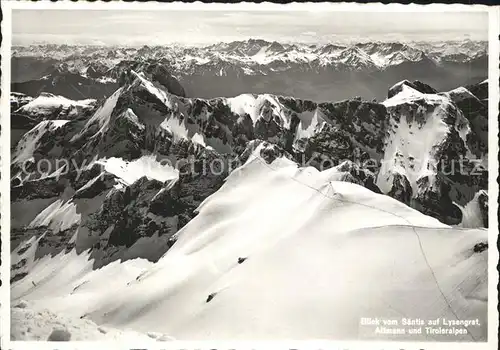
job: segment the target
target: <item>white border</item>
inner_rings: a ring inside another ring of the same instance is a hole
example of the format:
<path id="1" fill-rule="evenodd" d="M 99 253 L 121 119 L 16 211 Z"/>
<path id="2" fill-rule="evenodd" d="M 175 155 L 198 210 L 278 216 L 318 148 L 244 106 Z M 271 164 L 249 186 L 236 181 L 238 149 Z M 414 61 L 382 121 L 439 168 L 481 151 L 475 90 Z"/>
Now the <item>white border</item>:
<path id="1" fill-rule="evenodd" d="M 313 3 L 309 2 L 282 4 L 267 2 L 258 3 L 245 2 L 233 4 L 217 3 L 206 4 L 199 1 L 192 3 L 173 2 L 171 3 L 142 3 L 136 2 L 126 3 L 118 1 L 110 2 L 89 2 L 83 1 L 73 2 L 60 0 L 55 3 L 51 2 L 27 2 L 23 1 L 7 2 L 2 6 L 8 9 L 43 9 L 47 10 L 54 9 L 62 10 L 66 9 L 77 10 L 121 10 L 125 11 L 132 10 L 175 10 L 226 11 L 294 11 L 323 12 L 327 11 L 344 12 L 351 12 L 355 11 L 362 12 L 487 12 L 495 8 L 484 5 L 468 5 L 456 4 L 452 5 L 442 4 L 423 5 L 381 4 L 333 3 Z"/>
<path id="2" fill-rule="evenodd" d="M 7 348 L 10 341 L 10 307 L 5 307 L 10 305 L 10 162 L 11 158 L 10 151 L 10 82 L 11 78 L 10 69 L 11 43 L 11 10 L 2 4 L 2 9 L 3 19 L 1 23 L 2 42 L 1 43 L 1 80 L 0 119 L 1 123 L 0 140 L 0 169 L 1 173 L 0 186 L 0 206 L 1 216 L 0 223 L 2 240 L 1 245 L 1 257 L 2 263 L 0 267 L 0 275 L 2 282 L 0 289 L 0 337 L 0 348 Z"/>
<path id="3" fill-rule="evenodd" d="M 0 300 L 2 307 L 0 313 L 2 342 L 1 347 L 5 349 L 21 350 L 40 349 L 128 349 L 136 348 L 160 349 L 231 349 L 254 349 L 258 348 L 281 349 L 404 349 L 469 349 L 474 350 L 497 349 L 498 335 L 497 287 L 498 281 L 497 266 L 499 255 L 496 247 L 498 229 L 497 212 L 498 187 L 496 180 L 498 173 L 498 125 L 497 121 L 500 91 L 499 84 L 499 54 L 500 8 L 490 7 L 482 5 L 452 5 L 436 4 L 432 5 L 368 4 L 295 3 L 286 5 L 269 3 L 205 4 L 199 2 L 187 4 L 178 2 L 166 4 L 159 3 L 85 2 L 70 2 L 58 1 L 57 3 L 41 2 L 2 2 L 3 21 L 1 26 L 3 37 L 1 52 L 2 56 L 1 69 L 2 92 L 0 110 L 1 122 L 0 159 L 2 176 L 0 181 L 1 195 L 0 199 L 2 238 L 1 256 L 3 262 L 0 271 L 3 284 L 0 291 Z M 13 9 L 34 9 L 87 10 L 91 9 L 106 10 L 159 10 L 240 11 L 316 11 L 400 12 L 489 12 L 489 151 L 490 155 L 489 160 L 489 239 L 488 342 L 482 343 L 384 342 L 352 341 L 254 341 L 250 342 L 232 341 L 216 341 L 196 342 L 180 341 L 140 344 L 101 342 L 10 342 L 10 293 L 9 282 L 10 276 L 10 196 L 10 98 L 11 14 Z"/>
<path id="4" fill-rule="evenodd" d="M 498 154 L 499 150 L 498 141 L 498 128 L 500 85 L 499 69 L 500 43 L 500 7 L 496 7 L 490 11 L 489 18 L 489 59 L 488 63 L 489 67 L 488 82 L 488 108 L 489 112 L 488 121 L 488 147 L 489 155 L 488 159 L 489 171 L 488 187 L 489 205 L 489 223 L 488 240 L 489 244 L 488 255 L 488 281 L 489 285 L 488 292 L 488 338 L 490 342 L 492 338 L 498 343 L 498 325 L 499 321 L 498 306 L 498 291 L 497 287 L 499 279 L 498 275 L 497 266 L 499 259 L 499 253 L 497 248 L 498 232 L 498 220 L 497 216 L 499 191 L 497 182 L 498 174 Z"/>

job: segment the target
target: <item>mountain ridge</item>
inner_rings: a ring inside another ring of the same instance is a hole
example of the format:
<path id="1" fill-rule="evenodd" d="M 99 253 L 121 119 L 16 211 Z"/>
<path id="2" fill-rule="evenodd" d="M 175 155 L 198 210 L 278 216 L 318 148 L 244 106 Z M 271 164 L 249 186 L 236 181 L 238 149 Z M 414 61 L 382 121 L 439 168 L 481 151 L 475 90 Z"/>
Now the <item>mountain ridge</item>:
<path id="1" fill-rule="evenodd" d="M 51 199 L 53 220 L 38 211 L 39 220 L 29 216 L 20 221 L 33 222 L 32 232 L 37 232 L 40 223 L 59 222 L 70 212 L 78 208 L 83 198 L 97 198 L 108 191 L 111 197 L 94 208 L 85 225 L 99 241 L 110 235 L 110 240 L 98 245 L 110 249 L 104 256 L 118 258 L 112 252 L 124 241 L 112 237 L 125 230 L 135 237 L 133 222 L 116 215 L 127 206 L 134 197 L 148 207 L 156 202 L 149 203 L 145 198 L 168 199 L 175 210 L 169 212 L 157 207 L 148 209 L 156 219 L 152 221 L 142 212 L 128 212 L 146 226 L 147 237 L 156 232 L 167 240 L 162 245 L 168 245 L 173 234 L 195 216 L 196 209 L 203 199 L 218 190 L 231 170 L 247 160 L 244 155 L 263 144 L 261 157 L 270 163 L 285 154 L 291 161 L 321 169 L 336 168 L 341 179 L 358 184 L 378 193 L 384 193 L 408 205 L 448 223 L 458 224 L 464 218 L 461 208 L 466 206 L 478 192 L 487 188 L 487 181 L 470 184 L 472 165 L 465 166 L 468 172 L 451 178 L 439 162 L 443 159 L 460 159 L 469 162 L 469 145 L 486 141 L 478 129 L 468 127 L 470 119 L 478 123 L 486 117 L 478 99 L 474 111 L 467 111 L 468 119 L 454 101 L 461 102 L 456 92 L 440 93 L 423 83 L 405 81 L 390 89 L 390 98 L 381 104 L 356 99 L 322 103 L 275 95 L 241 95 L 234 98 L 199 99 L 187 98 L 170 93 L 165 86 L 148 80 L 148 66 L 141 66 L 144 72 L 133 71 L 118 90 L 86 117 L 64 120 L 50 120 L 55 117 L 47 113 L 46 119 L 25 134 L 14 151 L 12 170 L 14 185 L 12 194 L 13 202 L 22 205 L 35 199 Z M 440 123 L 442 129 L 418 157 L 415 151 L 401 144 L 401 129 L 403 124 L 425 134 L 435 123 Z M 425 173 L 427 180 L 411 175 L 410 158 L 426 158 L 437 164 Z M 57 168 L 57 158 L 72 158 L 85 168 Z M 50 174 L 37 174 L 35 165 L 42 158 L 49 161 Z M 70 183 L 70 197 L 57 204 L 53 201 L 64 193 Z M 96 224 L 114 222 L 120 222 L 125 226 L 108 231 L 111 226 Z M 401 165 L 389 167 L 388 174 L 381 170 L 382 160 L 386 165 L 398 161 Z M 67 230 L 80 221 L 80 214 L 69 219 Z M 220 168 L 216 174 L 210 167 L 210 160 L 217 160 Z M 25 235 L 21 225 L 14 228 L 15 235 Z M 487 179 L 487 164 L 477 179 Z M 110 214 L 104 214 L 117 204 L 121 209 Z M 477 157 L 484 157 L 484 149 L 477 148 Z M 161 231 L 156 221 L 167 224 Z M 157 213 L 168 213 L 161 221 Z M 25 170 L 33 172 L 26 177 Z"/>
<path id="2" fill-rule="evenodd" d="M 13 90 L 31 95 L 43 89 L 55 89 L 41 81 L 42 75 L 52 80 L 63 74 L 71 74 L 81 77 L 72 82 L 73 87 L 65 85 L 66 91 L 79 90 L 78 82 L 84 87 L 92 83 L 108 85 L 114 89 L 119 78 L 114 71 L 128 62 L 133 65 L 140 61 L 155 60 L 166 66 L 169 72 L 181 82 L 188 96 L 210 98 L 221 96 L 229 97 L 244 93 L 272 93 L 295 96 L 316 101 L 347 98 L 358 95 L 368 99 L 374 98 L 383 99 L 381 91 L 403 79 L 427 81 L 441 90 L 449 90 L 455 87 L 484 80 L 487 75 L 487 54 L 484 43 L 450 43 L 444 48 L 436 44 L 404 44 L 395 42 L 383 43 L 354 43 L 350 45 L 330 43 L 314 47 L 300 43 L 291 44 L 252 39 L 199 47 L 165 46 L 144 46 L 140 48 L 114 48 L 90 46 L 74 47 L 73 51 L 61 50 L 55 55 L 54 46 L 15 48 L 12 59 Z M 45 72 L 27 72 L 22 60 L 32 60 L 46 66 Z M 110 96 L 105 86 L 98 88 L 94 95 L 85 93 L 90 97 Z M 289 80 L 297 81 L 292 90 Z M 345 92 L 334 86 L 344 86 Z M 60 94 L 61 91 L 46 91 Z"/>

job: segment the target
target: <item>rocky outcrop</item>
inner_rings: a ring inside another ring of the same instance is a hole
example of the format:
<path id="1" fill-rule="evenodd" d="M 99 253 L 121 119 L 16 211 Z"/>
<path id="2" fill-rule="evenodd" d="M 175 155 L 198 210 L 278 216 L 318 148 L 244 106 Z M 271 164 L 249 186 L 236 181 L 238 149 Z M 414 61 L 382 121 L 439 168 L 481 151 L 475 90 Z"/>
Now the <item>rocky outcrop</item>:
<path id="1" fill-rule="evenodd" d="M 462 206 L 471 201 L 477 192 L 488 187 L 487 159 L 482 158 L 487 152 L 487 131 L 481 119 L 486 115 L 485 106 L 466 89 L 461 88 L 445 93 L 424 93 L 433 90 L 426 88 L 414 89 L 420 84 L 413 84 L 403 81 L 392 88 L 388 95 L 393 96 L 384 102 L 391 116 L 391 126 L 388 130 L 383 162 L 384 166 L 378 175 L 378 182 L 384 192 L 447 224 L 459 224 L 462 219 L 462 213 L 457 205 Z"/>
<path id="2" fill-rule="evenodd" d="M 147 79 L 153 83 L 156 83 L 160 85 L 167 91 L 172 94 L 183 97 L 186 96 L 184 89 L 177 79 L 171 75 L 167 67 L 160 62 L 155 60 L 148 60 L 144 61 L 123 61 L 115 68 L 113 73 L 119 80 L 120 87 L 136 79 L 132 71 L 141 72 L 145 75 Z"/>
<path id="3" fill-rule="evenodd" d="M 486 191 L 482 190 L 477 197 L 480 210 L 484 227 L 488 228 L 488 207 L 489 209 L 488 200 L 488 194 Z"/>
<path id="4" fill-rule="evenodd" d="M 458 225 L 462 220 L 462 213 L 458 207 L 454 203 L 453 199 L 454 195 L 452 191 L 452 186 L 445 181 L 447 180 L 438 173 L 435 179 L 428 176 L 420 178 L 417 182 L 417 190 L 413 204 L 414 208 L 425 214 L 436 218 L 444 223 L 452 225 Z"/>
<path id="5" fill-rule="evenodd" d="M 358 164 L 351 161 L 344 161 L 344 162 L 334 168 L 340 173 L 345 175 L 340 178 L 343 182 L 344 181 L 355 183 L 363 186 L 376 193 L 382 193 L 376 184 L 376 177 L 374 173 Z"/>
<path id="6" fill-rule="evenodd" d="M 418 80 L 411 82 L 407 80 L 398 83 L 389 89 L 387 96 L 389 98 L 391 98 L 401 92 L 403 88 L 405 85 L 415 90 L 425 94 L 433 94 L 437 93 L 437 90 L 436 90 L 430 86 Z"/>
<path id="7" fill-rule="evenodd" d="M 464 86 L 468 90 L 475 96 L 484 103 L 487 103 L 488 97 L 488 80 L 486 80 L 480 83 Z"/>
<path id="8" fill-rule="evenodd" d="M 114 80 L 102 81 L 84 76 L 79 73 L 70 72 L 59 69 L 54 69 L 48 74 L 41 78 L 11 84 L 11 91 L 21 92 L 31 96 L 36 96 L 41 91 L 64 96 L 71 99 L 78 100 L 84 98 L 91 98 L 100 99 L 111 94 L 116 89 L 118 85 Z"/>
<path id="9" fill-rule="evenodd" d="M 403 175 L 398 173 L 394 173 L 392 177 L 392 185 L 390 190 L 387 194 L 392 197 L 410 206 L 412 200 L 413 194 L 413 190 L 411 185 L 407 177 Z"/>
<path id="10" fill-rule="evenodd" d="M 33 97 L 27 95 L 22 93 L 16 92 L 11 92 L 10 97 L 10 107 L 11 113 L 32 101 Z"/>
<path id="11" fill-rule="evenodd" d="M 488 149 L 488 117 L 487 94 L 487 83 L 481 83 L 469 87 L 481 97 L 476 96 L 469 90 L 465 88 L 458 88 L 447 93 L 447 94 L 461 111 L 465 117 L 469 121 L 470 131 L 467 136 L 467 145 L 472 153 L 478 158 L 481 158 L 487 155 Z M 483 90 L 486 85 L 486 96 L 485 98 Z"/>

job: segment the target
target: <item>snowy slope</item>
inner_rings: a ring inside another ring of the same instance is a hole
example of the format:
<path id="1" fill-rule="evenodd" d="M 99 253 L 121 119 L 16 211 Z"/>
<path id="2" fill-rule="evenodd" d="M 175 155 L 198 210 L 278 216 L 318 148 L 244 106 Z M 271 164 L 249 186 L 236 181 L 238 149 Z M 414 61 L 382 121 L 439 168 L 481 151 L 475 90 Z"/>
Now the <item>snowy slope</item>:
<path id="1" fill-rule="evenodd" d="M 463 217 L 462 221 L 459 226 L 465 228 L 484 227 L 488 227 L 488 196 L 486 191 L 482 190 L 475 194 L 473 199 L 464 206 L 457 205 L 460 209 L 462 211 Z"/>
<path id="2" fill-rule="evenodd" d="M 42 118 L 40 116 L 52 116 L 56 110 L 61 110 L 58 112 L 67 111 L 67 116 L 74 117 L 82 110 L 92 108 L 96 101 L 95 99 L 76 100 L 72 100 L 62 96 L 58 96 L 44 92 L 32 100 L 15 111 L 15 113 L 23 114 L 32 117 Z"/>
<path id="3" fill-rule="evenodd" d="M 441 143 L 448 131 L 449 126 L 443 121 L 446 112 L 440 105 L 447 103 L 446 97 L 435 95 L 424 94 L 403 84 L 403 91 L 382 103 L 387 107 L 393 107 L 402 104 L 422 100 L 429 104 L 438 106 L 426 118 L 424 122 L 413 120 L 410 117 L 402 116 L 400 120 L 394 122 L 397 126 L 395 132 L 391 135 L 385 150 L 383 164 L 386 166 L 380 170 L 377 184 L 383 192 L 388 193 L 392 185 L 392 177 L 386 173 L 395 172 L 405 175 L 408 179 L 413 189 L 415 196 L 417 192 L 417 180 L 421 177 L 429 173 L 433 174 L 436 169 L 435 160 L 433 156 L 433 148 Z"/>
<path id="4" fill-rule="evenodd" d="M 392 188 L 393 174 L 397 173 L 403 175 L 408 179 L 415 197 L 419 190 L 417 184 L 418 180 L 426 176 L 431 180 L 429 186 L 433 186 L 433 180 L 438 170 L 438 160 L 436 155 L 440 146 L 447 138 L 453 127 L 465 144 L 470 128 L 469 124 L 461 112 L 457 112 L 454 125 L 444 122 L 456 107 L 452 106 L 452 100 L 443 94 L 425 94 L 401 82 L 401 92 L 382 102 L 388 109 L 392 116 L 391 125 L 392 129 L 386 143 L 382 165 L 378 177 L 377 184 L 385 194 Z"/>
<path id="5" fill-rule="evenodd" d="M 98 108 L 92 116 L 87 122 L 85 126 L 79 134 L 74 136 L 73 140 L 77 139 L 91 124 L 97 123 L 100 127 L 99 131 L 95 134 L 95 138 L 107 130 L 111 117 L 112 112 L 116 105 L 118 99 L 122 90 L 123 89 L 119 88 Z"/>
<path id="6" fill-rule="evenodd" d="M 145 156 L 130 162 L 125 161 L 120 158 L 101 159 L 96 162 L 104 166 L 104 170 L 120 178 L 126 185 L 130 185 L 144 176 L 151 179 L 155 179 L 162 182 L 169 180 L 174 180 L 178 178 L 178 170 L 173 168 L 172 166 L 166 162 L 162 163 L 157 161 L 154 156 Z"/>
<path id="7" fill-rule="evenodd" d="M 157 341 L 169 341 L 174 339 L 162 334 L 151 332 L 146 334 L 137 332 L 130 330 L 125 331 L 97 325 L 93 322 L 87 319 L 70 318 L 62 314 L 57 314 L 46 309 L 31 309 L 29 304 L 25 301 L 19 301 L 11 310 L 11 322 L 17 325 L 15 329 L 11 332 L 11 340 L 36 341 L 83 341 L 87 340 L 100 341 L 112 341 L 149 343 L 152 344 Z"/>
<path id="8" fill-rule="evenodd" d="M 39 142 L 45 134 L 49 133 L 64 125 L 70 121 L 67 120 L 48 120 L 38 123 L 34 128 L 25 133 L 18 143 L 14 152 L 12 162 L 14 164 L 22 164 L 22 163 L 33 159 L 33 153 L 37 148 L 39 146 Z"/>
<path id="9" fill-rule="evenodd" d="M 452 228 L 418 212 L 387 196 L 376 194 L 358 185 L 340 181 L 336 168 L 320 172 L 313 168 L 300 168 L 287 158 L 279 158 L 270 164 L 260 157 L 266 145 L 259 145 L 243 166 L 231 173 L 222 188 L 199 205 L 199 214 L 177 233 L 178 239 L 172 248 L 154 265 L 140 260 L 131 260 L 121 264 L 116 262 L 93 272 L 87 254 L 64 253 L 35 261 L 32 267 L 34 274 L 12 285 L 12 300 L 26 299 L 35 309 L 42 305 L 52 311 L 73 318 L 84 316 L 97 324 L 121 329 L 130 328 L 140 332 L 156 331 L 178 339 L 382 339 L 390 336 L 375 336 L 372 329 L 359 328 L 360 317 L 480 319 L 481 327 L 469 327 L 470 335 L 455 337 L 440 336 L 437 340 L 477 340 L 486 338 L 487 276 L 487 251 L 474 252 L 474 246 L 487 240 L 487 231 L 479 229 L 468 230 Z M 429 339 L 427 335 L 398 336 L 398 340 Z"/>
<path id="10" fill-rule="evenodd" d="M 269 94 L 254 95 L 250 94 L 244 94 L 231 98 L 227 98 L 226 102 L 232 112 L 239 115 L 249 114 L 254 124 L 261 118 L 262 118 L 268 122 L 272 116 L 277 116 L 280 121 L 280 125 L 287 128 L 290 122 L 288 112 L 285 107 L 281 104 L 277 97 Z M 266 114 L 266 107 L 270 107 L 271 114 Z"/>

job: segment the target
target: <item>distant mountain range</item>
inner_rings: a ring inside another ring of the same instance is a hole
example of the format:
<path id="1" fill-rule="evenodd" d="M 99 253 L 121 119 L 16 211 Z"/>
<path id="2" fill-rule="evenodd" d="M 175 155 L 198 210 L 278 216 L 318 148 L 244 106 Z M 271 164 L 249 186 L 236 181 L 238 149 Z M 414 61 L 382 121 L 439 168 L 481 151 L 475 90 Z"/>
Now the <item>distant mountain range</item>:
<path id="1" fill-rule="evenodd" d="M 212 98 L 222 96 L 230 97 L 243 93 L 269 93 L 293 96 L 316 101 L 345 99 L 358 96 L 368 99 L 384 99 L 386 88 L 404 79 L 425 81 L 439 90 L 448 90 L 457 86 L 477 83 L 487 78 L 487 43 L 474 41 L 406 44 L 395 42 L 358 43 L 349 46 L 332 43 L 321 45 L 279 43 L 256 39 L 226 43 L 220 43 L 204 47 L 160 46 L 144 46 L 140 48 L 54 45 L 37 45 L 25 47 L 13 47 L 12 60 L 12 90 L 35 96 L 41 91 L 64 95 L 74 99 L 107 97 L 118 87 L 121 74 L 140 62 L 161 62 L 182 85 L 189 97 Z"/>

